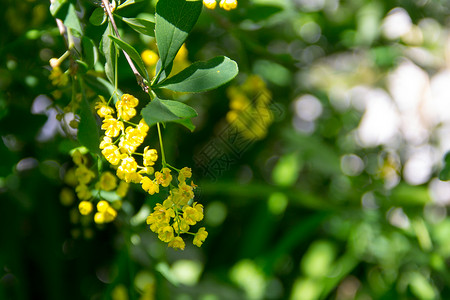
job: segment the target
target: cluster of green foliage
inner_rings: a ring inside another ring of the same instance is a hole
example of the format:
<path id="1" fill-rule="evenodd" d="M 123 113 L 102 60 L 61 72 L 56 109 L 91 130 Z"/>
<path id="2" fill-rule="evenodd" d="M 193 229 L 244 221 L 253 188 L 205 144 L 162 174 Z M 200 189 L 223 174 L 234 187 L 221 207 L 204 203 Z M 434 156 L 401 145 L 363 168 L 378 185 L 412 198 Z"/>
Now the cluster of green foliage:
<path id="1" fill-rule="evenodd" d="M 432 183 L 449 179 L 448 155 L 443 166 L 435 166 L 422 184 L 411 184 L 403 175 L 411 146 L 406 138 L 399 137 L 394 144 L 363 145 L 354 138 L 364 112 L 355 106 L 336 104 L 335 90 L 362 86 L 389 92 L 389 75 L 407 59 L 431 78 L 445 67 L 445 26 L 449 8 L 446 1 L 317 1 L 239 0 L 237 10 L 227 11 L 202 9 L 201 1 L 173 0 L 145 1 L 118 1 L 113 11 L 121 37 L 115 32 L 101 3 L 86 1 L 8 1 L 1 12 L 0 61 L 0 193 L 1 199 L 0 298 L 5 299 L 435 299 L 445 299 L 450 292 L 450 274 L 447 267 L 450 256 L 450 224 L 445 203 L 437 203 L 432 196 Z M 72 208 L 60 204 L 60 192 L 65 184 L 62 174 L 72 165 L 69 151 L 82 144 L 93 153 L 99 153 L 99 127 L 93 110 L 94 100 L 100 94 L 108 100 L 117 90 L 149 101 L 140 107 L 147 124 L 167 123 L 164 133 L 166 157 L 178 165 L 192 165 L 199 186 L 195 196 L 205 207 L 205 222 L 209 235 L 202 248 L 187 247 L 185 251 L 175 251 L 159 241 L 143 221 L 148 214 L 144 207 L 164 199 L 143 194 L 139 187 L 131 189 L 119 220 L 106 226 L 83 225 L 72 216 Z M 230 88 L 243 86 L 253 74 L 262 79 L 270 92 L 273 121 L 266 129 L 265 136 L 238 138 L 240 145 L 230 143 L 231 122 L 225 117 L 232 107 Z M 70 58 L 61 65 L 79 79 L 65 88 L 56 88 L 48 78 L 51 71 L 48 61 L 63 54 L 70 44 L 57 28 L 55 17 L 62 20 L 73 36 Z M 405 37 L 389 38 L 382 35 L 383 20 L 400 9 L 410 16 L 412 26 L 422 32 L 422 40 L 413 42 Z M 83 89 L 77 137 L 55 125 L 56 109 L 69 103 Z M 296 115 L 297 98 L 304 95 L 312 96 L 320 103 L 321 113 L 314 118 L 299 121 Z M 198 61 L 170 77 L 173 60 L 184 42 L 187 48 L 189 61 Z M 156 41 L 160 59 L 152 77 L 140 54 Z M 425 145 L 437 149 L 439 145 L 434 131 L 446 124 L 437 124 Z M 137 73 L 133 72 L 119 49 L 127 53 L 135 65 Z M 421 60 L 412 54 L 418 49 L 434 59 Z M 363 165 L 355 169 L 348 161 Z M 395 174 L 394 184 L 388 174 Z"/>

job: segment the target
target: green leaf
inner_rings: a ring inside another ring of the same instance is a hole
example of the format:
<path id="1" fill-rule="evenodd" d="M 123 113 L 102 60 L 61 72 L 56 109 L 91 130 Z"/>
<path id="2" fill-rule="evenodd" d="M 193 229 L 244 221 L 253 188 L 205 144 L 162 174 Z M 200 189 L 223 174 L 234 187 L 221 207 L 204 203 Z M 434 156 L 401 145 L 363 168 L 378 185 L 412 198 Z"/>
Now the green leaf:
<path id="1" fill-rule="evenodd" d="M 226 83 L 235 77 L 238 73 L 238 68 L 236 62 L 224 56 L 219 56 L 204 62 L 197 62 L 191 65 L 179 73 L 161 83 L 158 87 L 162 87 L 179 92 L 200 92 L 213 89 Z"/>
<path id="2" fill-rule="evenodd" d="M 128 0 L 126 1 L 120 5 L 119 5 L 117 9 L 121 9 L 125 7 L 133 4 L 139 2 L 144 1 L 142 0 Z"/>
<path id="3" fill-rule="evenodd" d="M 76 13 L 75 6 L 71 3 L 70 2 L 67 13 L 64 19 L 64 25 L 76 31 L 81 34 L 82 33 L 82 29 L 77 15 Z"/>
<path id="4" fill-rule="evenodd" d="M 111 25 L 112 24 L 108 24 L 102 36 L 101 46 L 100 48 L 102 52 L 105 57 L 106 62 L 105 63 L 105 73 L 109 81 L 114 84 L 114 76 L 115 62 L 116 48 L 110 37 L 108 36 L 113 34 L 113 29 Z"/>
<path id="5" fill-rule="evenodd" d="M 89 22 L 95 26 L 99 26 L 103 24 L 107 19 L 107 14 L 106 16 L 104 9 L 101 7 L 99 7 L 94 10 L 89 19 Z"/>
<path id="6" fill-rule="evenodd" d="M 51 1 L 50 10 L 50 11 L 53 17 L 60 17 L 59 14 L 60 10 L 64 7 L 67 2 L 67 0 L 56 0 L 52 2 Z"/>
<path id="7" fill-rule="evenodd" d="M 84 61 L 87 65 L 88 69 L 91 69 L 95 64 L 98 58 L 97 50 L 93 41 L 89 38 L 83 35 L 82 40 L 82 46 L 84 58 Z"/>
<path id="8" fill-rule="evenodd" d="M 173 62 L 172 62 L 162 70 L 158 79 L 155 83 L 155 85 L 163 81 L 169 76 L 173 66 Z M 158 60 L 157 64 L 156 65 L 156 69 L 155 74 L 158 74 L 161 67 L 161 60 Z"/>
<path id="9" fill-rule="evenodd" d="M 171 0 L 159 0 L 156 6 L 156 25 L 155 34 L 163 69 L 164 69 L 172 62 L 181 46 L 185 41 L 189 33 L 197 21 L 203 5 L 201 1 Z"/>
<path id="10" fill-rule="evenodd" d="M 137 51 L 132 46 L 121 40 L 116 37 L 109 35 L 109 38 L 113 40 L 121 49 L 125 51 L 136 64 L 136 66 L 138 70 L 141 75 L 142 76 L 148 80 L 148 75 L 144 64 L 141 57 Z"/>
<path id="11" fill-rule="evenodd" d="M 191 107 L 183 103 L 177 101 L 169 100 L 162 100 L 156 97 L 146 106 L 146 107 L 142 109 L 141 113 L 146 123 L 150 126 L 157 124 L 155 123 L 171 122 L 175 122 L 180 124 L 186 127 L 190 130 L 193 131 L 195 128 L 190 119 L 197 116 L 196 111 Z"/>
<path id="12" fill-rule="evenodd" d="M 134 18 L 122 18 L 122 20 L 128 24 L 131 28 L 137 32 L 145 35 L 154 37 L 155 35 L 155 24 L 152 22 L 144 19 Z"/>
<path id="13" fill-rule="evenodd" d="M 92 110 L 84 93 L 83 92 L 80 107 L 80 122 L 78 126 L 78 139 L 80 143 L 94 153 L 100 153 L 99 146 L 99 142 L 100 136 L 97 123 Z M 82 84 L 82 79 L 80 79 L 80 84 Z"/>

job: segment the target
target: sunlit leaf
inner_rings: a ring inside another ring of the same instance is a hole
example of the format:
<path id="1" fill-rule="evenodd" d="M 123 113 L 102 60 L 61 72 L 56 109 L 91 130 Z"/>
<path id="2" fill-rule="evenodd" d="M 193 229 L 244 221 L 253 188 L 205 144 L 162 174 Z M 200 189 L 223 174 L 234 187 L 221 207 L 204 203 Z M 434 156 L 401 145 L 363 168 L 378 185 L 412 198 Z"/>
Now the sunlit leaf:
<path id="1" fill-rule="evenodd" d="M 159 87 L 163 87 L 178 92 L 200 92 L 210 90 L 218 87 L 226 83 L 235 77 L 238 73 L 238 68 L 236 63 L 227 57 L 219 56 L 205 62 L 197 62 L 191 65 L 182 71 L 159 84 Z"/>
<path id="2" fill-rule="evenodd" d="M 164 69 L 172 62 L 181 46 L 185 41 L 189 33 L 197 21 L 203 5 L 201 1 L 171 0 L 159 0 L 156 7 L 156 23 L 155 34 L 162 65 Z"/>
<path id="3" fill-rule="evenodd" d="M 64 19 L 64 25 L 76 31 L 80 34 L 82 33 L 82 29 L 80 24 L 79 19 L 76 12 L 75 7 L 71 2 L 68 7 L 68 10 L 65 18 Z"/>
<path id="4" fill-rule="evenodd" d="M 155 36 L 155 24 L 152 22 L 144 19 L 134 18 L 123 18 L 122 20 L 128 24 L 132 29 L 139 33 L 149 36 Z"/>
<path id="5" fill-rule="evenodd" d="M 118 10 L 128 6 L 136 3 L 139 2 L 144 1 L 142 0 L 126 0 L 126 1 L 119 5 L 117 9 L 118 9 Z"/>

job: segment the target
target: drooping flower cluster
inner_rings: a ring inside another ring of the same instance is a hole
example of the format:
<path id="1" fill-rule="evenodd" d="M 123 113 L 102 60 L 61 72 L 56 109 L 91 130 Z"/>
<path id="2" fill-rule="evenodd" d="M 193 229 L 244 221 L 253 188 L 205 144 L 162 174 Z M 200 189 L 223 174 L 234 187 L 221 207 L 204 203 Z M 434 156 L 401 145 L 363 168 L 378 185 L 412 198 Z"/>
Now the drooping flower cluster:
<path id="1" fill-rule="evenodd" d="M 253 75 L 248 77 L 246 81 L 240 86 L 232 86 L 227 89 L 227 94 L 230 99 L 230 110 L 227 114 L 226 118 L 229 123 L 238 130 L 243 137 L 249 139 L 261 139 L 266 136 L 268 127 L 273 123 L 273 114 L 270 107 L 271 97 L 271 93 L 267 88 L 265 83 L 258 75 Z"/>
<path id="2" fill-rule="evenodd" d="M 195 233 L 189 232 L 190 227 L 203 219 L 203 205 L 194 202 L 191 206 L 189 204 L 195 195 L 193 191 L 196 187 L 192 180 L 187 184 L 185 179 L 190 179 L 192 173 L 190 168 L 185 167 L 179 170 L 178 181 L 178 186 L 171 188 L 168 198 L 161 204 L 156 205 L 153 212 L 147 217 L 147 223 L 152 231 L 158 234 L 158 238 L 163 241 L 168 243 L 168 246 L 177 249 L 185 249 L 185 243 L 180 235 L 186 233 L 194 235 L 193 245 L 200 247 L 205 240 L 208 234 L 203 226 Z M 169 169 L 164 168 L 162 173 L 156 172 L 155 175 L 156 184 L 160 184 L 163 186 L 168 186 L 172 180 Z"/>
<path id="3" fill-rule="evenodd" d="M 116 218 L 117 214 L 116 209 L 120 207 L 120 201 L 114 201 L 114 209 L 110 204 L 110 203 L 102 199 L 102 192 L 108 192 L 115 191 L 115 193 L 118 197 L 122 198 L 127 195 L 128 185 L 126 182 L 121 182 L 117 185 L 117 177 L 108 171 L 102 172 L 96 182 L 97 174 L 88 167 L 88 160 L 87 156 L 83 155 L 79 150 L 75 150 L 72 155 L 72 159 L 76 166 L 73 173 L 75 184 L 75 191 L 77 196 L 80 201 L 78 205 L 78 209 L 81 215 L 90 215 L 94 210 L 94 201 L 98 201 L 96 205 L 97 211 L 94 216 L 94 223 L 101 224 L 111 222 Z M 69 174 L 71 173 L 69 169 Z"/>
<path id="4" fill-rule="evenodd" d="M 138 99 L 131 95 L 127 94 L 123 94 L 121 98 L 116 102 L 117 117 L 114 116 L 115 111 L 106 102 L 101 96 L 95 107 L 99 116 L 103 118 L 102 128 L 105 135 L 100 144 L 100 148 L 103 155 L 110 164 L 117 167 L 116 174 L 120 179 L 128 183 L 140 183 L 144 174 L 154 174 L 153 166 L 158 157 L 155 149 L 144 148 L 144 153 L 136 153 L 137 148 L 143 143 L 149 128 L 142 118 L 138 124 L 134 124 L 129 122 L 136 114 L 136 107 L 139 103 Z M 144 157 L 143 166 L 139 166 L 133 154 L 140 154 Z M 129 123 L 129 127 L 124 125 Z"/>
<path id="5" fill-rule="evenodd" d="M 170 189 L 170 196 L 161 204 L 157 204 L 147 219 L 147 223 L 152 231 L 156 232 L 160 240 L 167 242 L 169 246 L 178 249 L 185 249 L 185 244 L 180 235 L 186 233 L 194 235 L 194 245 L 201 246 L 208 234 L 203 227 L 196 233 L 189 232 L 190 227 L 203 219 L 203 206 L 195 202 L 191 205 L 196 185 L 190 179 L 192 175 L 191 169 L 186 167 L 179 170 L 163 162 L 163 168 L 155 173 L 154 166 L 158 158 L 157 150 L 146 146 L 141 154 L 137 151 L 147 135 L 149 128 L 142 118 L 137 125 L 129 122 L 136 114 L 135 108 L 139 103 L 138 99 L 131 95 L 125 93 L 116 104 L 117 117 L 114 116 L 114 111 L 102 97 L 96 105 L 97 113 L 103 120 L 102 127 L 105 135 L 100 145 L 104 157 L 112 165 L 116 167 L 116 174 L 119 179 L 128 183 L 139 183 L 144 191 L 151 195 L 159 193 L 161 187 Z M 109 220 L 108 209 L 98 202 L 97 207 L 98 213 L 103 213 L 102 218 L 98 217 L 99 220 Z M 174 181 L 170 167 L 178 173 L 176 186 L 171 183 Z M 135 156 L 140 157 L 137 162 Z M 189 184 L 185 183 L 188 178 Z M 95 219 L 97 220 L 97 213 Z"/>

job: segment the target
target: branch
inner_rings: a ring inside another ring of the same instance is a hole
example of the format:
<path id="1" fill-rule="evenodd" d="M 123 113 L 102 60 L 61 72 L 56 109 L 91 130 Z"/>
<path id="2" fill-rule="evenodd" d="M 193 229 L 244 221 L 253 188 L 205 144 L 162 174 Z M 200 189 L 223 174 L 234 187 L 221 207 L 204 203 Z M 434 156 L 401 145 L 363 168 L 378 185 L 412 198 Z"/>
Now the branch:
<path id="1" fill-rule="evenodd" d="M 147 85 L 144 83 L 144 79 L 139 73 L 133 62 L 127 53 L 122 49 L 122 51 L 136 78 L 138 83 L 144 91 L 144 92 L 148 93 L 149 89 Z M 121 38 L 114 20 L 111 10 L 109 0 L 102 0 L 102 6 L 107 14 L 113 28 L 117 37 L 120 39 Z"/>

